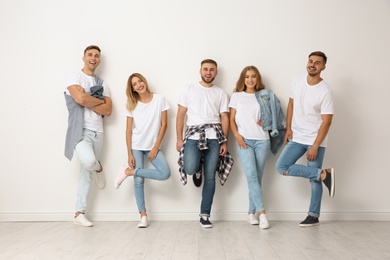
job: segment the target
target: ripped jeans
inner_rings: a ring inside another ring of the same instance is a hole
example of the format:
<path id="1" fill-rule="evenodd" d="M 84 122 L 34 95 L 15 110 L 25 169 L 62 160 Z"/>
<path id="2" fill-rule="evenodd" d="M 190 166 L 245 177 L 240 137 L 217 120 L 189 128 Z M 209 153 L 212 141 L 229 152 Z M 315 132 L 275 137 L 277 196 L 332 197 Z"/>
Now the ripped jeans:
<path id="1" fill-rule="evenodd" d="M 145 151 L 132 149 L 132 151 L 135 161 L 135 166 L 136 168 L 134 176 L 134 192 L 136 200 L 137 205 L 139 212 L 146 211 L 144 189 L 144 185 L 145 179 L 150 179 L 157 180 L 161 181 L 166 180 L 170 177 L 170 169 L 162 151 L 159 150 L 155 159 L 151 162 L 156 169 L 150 168 L 144 168 L 144 159 L 149 157 L 150 152 L 149 150 Z"/>
<path id="2" fill-rule="evenodd" d="M 311 186 L 311 200 L 308 215 L 316 217 L 319 217 L 320 213 L 322 194 L 323 191 L 322 182 L 320 178 L 321 169 L 325 152 L 325 147 L 319 147 L 317 156 L 315 161 L 307 161 L 307 166 L 298 164 L 295 163 L 311 148 L 311 145 L 306 145 L 291 141 L 286 145 L 276 163 L 276 168 L 279 173 L 283 175 L 290 176 L 300 177 L 305 178 L 310 180 Z"/>

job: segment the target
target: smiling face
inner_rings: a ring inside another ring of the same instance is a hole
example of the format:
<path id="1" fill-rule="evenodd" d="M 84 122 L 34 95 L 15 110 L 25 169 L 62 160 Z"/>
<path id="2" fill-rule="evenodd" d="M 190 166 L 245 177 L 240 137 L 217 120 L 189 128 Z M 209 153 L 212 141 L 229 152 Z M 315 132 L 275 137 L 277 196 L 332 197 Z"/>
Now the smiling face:
<path id="1" fill-rule="evenodd" d="M 217 74 L 217 67 L 215 64 L 209 63 L 205 63 L 201 65 L 201 67 L 200 72 L 203 83 L 205 83 L 206 86 L 210 86 L 214 80 Z"/>
<path id="2" fill-rule="evenodd" d="M 307 65 L 307 70 L 308 74 L 312 77 L 319 76 L 322 71 L 326 68 L 324 58 L 320 56 L 314 55 L 313 55 L 309 57 Z"/>
<path id="3" fill-rule="evenodd" d="M 97 67 L 100 63 L 100 52 L 96 49 L 90 49 L 86 51 L 82 59 L 84 63 L 84 68 L 83 70 L 93 73 Z"/>
<path id="4" fill-rule="evenodd" d="M 255 71 L 253 70 L 248 70 L 245 75 L 245 78 L 244 83 L 246 87 L 245 90 L 245 92 L 250 93 L 255 93 L 256 91 L 257 79 L 257 75 Z"/>
<path id="5" fill-rule="evenodd" d="M 136 76 L 134 76 L 131 80 L 131 82 L 132 90 L 138 93 L 139 94 L 145 93 L 147 90 L 147 88 L 145 82 L 140 78 Z"/>

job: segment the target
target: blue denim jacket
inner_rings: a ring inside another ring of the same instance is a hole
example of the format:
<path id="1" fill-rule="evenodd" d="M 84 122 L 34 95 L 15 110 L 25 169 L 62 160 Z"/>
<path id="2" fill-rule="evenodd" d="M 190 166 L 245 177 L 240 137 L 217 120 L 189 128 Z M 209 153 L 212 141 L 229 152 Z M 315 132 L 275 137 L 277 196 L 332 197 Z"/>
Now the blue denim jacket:
<path id="1" fill-rule="evenodd" d="M 261 110 L 260 120 L 262 121 L 262 127 L 264 131 L 269 131 L 270 136 L 271 148 L 271 152 L 275 155 L 283 144 L 284 137 L 286 130 L 286 118 L 281 107 L 279 100 L 272 90 L 268 89 L 262 89 L 256 93 L 256 98 L 260 106 Z"/>

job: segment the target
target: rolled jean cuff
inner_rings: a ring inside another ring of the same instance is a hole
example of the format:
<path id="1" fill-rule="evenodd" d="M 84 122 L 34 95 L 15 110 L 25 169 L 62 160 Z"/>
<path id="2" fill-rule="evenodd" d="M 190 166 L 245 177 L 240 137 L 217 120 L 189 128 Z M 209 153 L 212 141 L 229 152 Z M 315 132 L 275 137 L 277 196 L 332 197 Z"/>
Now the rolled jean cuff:
<path id="1" fill-rule="evenodd" d="M 321 175 L 322 169 L 318 169 L 318 177 L 317 181 L 321 181 Z"/>

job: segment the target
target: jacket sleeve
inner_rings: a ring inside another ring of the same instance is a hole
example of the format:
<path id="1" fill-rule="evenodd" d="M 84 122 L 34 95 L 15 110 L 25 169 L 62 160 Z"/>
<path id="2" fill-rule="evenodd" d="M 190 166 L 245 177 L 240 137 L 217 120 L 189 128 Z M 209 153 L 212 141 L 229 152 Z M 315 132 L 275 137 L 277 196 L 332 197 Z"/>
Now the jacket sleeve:
<path id="1" fill-rule="evenodd" d="M 278 114 L 278 110 L 275 98 L 275 95 L 271 89 L 268 89 L 269 94 L 270 98 L 269 106 L 270 106 L 272 121 L 270 136 L 273 137 L 277 136 L 279 133 L 278 128 L 277 130 Z"/>

